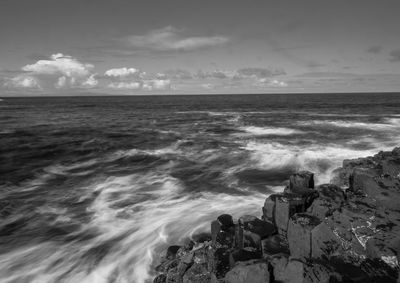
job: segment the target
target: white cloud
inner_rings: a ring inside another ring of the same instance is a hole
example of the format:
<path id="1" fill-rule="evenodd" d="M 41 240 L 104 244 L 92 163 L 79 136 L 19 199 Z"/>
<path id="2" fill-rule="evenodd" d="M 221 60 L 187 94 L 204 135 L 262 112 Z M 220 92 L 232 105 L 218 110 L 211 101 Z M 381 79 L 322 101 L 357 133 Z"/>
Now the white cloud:
<path id="1" fill-rule="evenodd" d="M 285 82 L 281 81 L 275 79 L 273 80 L 268 82 L 269 87 L 270 86 L 277 87 L 286 87 L 289 85 Z"/>
<path id="2" fill-rule="evenodd" d="M 152 90 L 163 90 L 170 89 L 171 87 L 171 81 L 168 79 L 155 79 L 151 80 L 145 80 L 143 83 L 142 88 L 145 90 L 151 91 Z"/>
<path id="3" fill-rule="evenodd" d="M 28 75 L 18 75 L 18 76 L 11 78 L 6 78 L 5 81 L 4 85 L 5 87 L 18 88 L 34 88 L 39 89 L 41 88 L 39 83 L 36 78 Z"/>
<path id="4" fill-rule="evenodd" d="M 141 83 L 137 82 L 113 82 L 108 85 L 109 88 L 118 89 L 140 89 L 141 85 Z"/>
<path id="5" fill-rule="evenodd" d="M 139 50 L 158 51 L 190 51 L 208 47 L 221 45 L 229 41 L 228 37 L 220 36 L 182 36 L 183 31 L 167 25 L 167 27 L 151 31 L 144 35 L 134 35 L 123 38 L 123 41 L 128 47 Z"/>
<path id="6" fill-rule="evenodd" d="M 68 55 L 64 55 L 61 53 L 52 54 L 47 60 L 39 60 L 35 63 L 26 65 L 20 69 L 24 72 L 6 81 L 5 86 L 17 88 L 57 88 L 59 89 L 69 87 L 85 87 L 90 88 L 95 86 L 99 83 L 95 78 L 95 74 L 92 73 L 94 66 L 90 64 L 83 63 Z"/>
<path id="7" fill-rule="evenodd" d="M 82 85 L 88 87 L 94 87 L 98 85 L 98 81 L 95 77 L 95 74 L 93 74 L 89 76 L 86 81 L 83 82 Z"/>
<path id="8" fill-rule="evenodd" d="M 40 60 L 33 64 L 22 67 L 22 70 L 26 72 L 30 72 L 37 75 L 43 74 L 44 75 L 61 75 L 67 77 L 72 77 L 77 78 L 86 77 L 91 75 L 91 70 L 95 67 L 91 64 L 85 64 L 80 62 L 76 59 L 72 57 L 61 53 L 57 53 L 50 56 L 50 60 Z"/>
<path id="9" fill-rule="evenodd" d="M 128 68 L 125 67 L 121 68 L 115 68 L 107 70 L 104 75 L 110 77 L 117 77 L 121 78 L 131 76 L 142 76 L 146 73 L 139 71 L 138 69 L 132 68 Z"/>

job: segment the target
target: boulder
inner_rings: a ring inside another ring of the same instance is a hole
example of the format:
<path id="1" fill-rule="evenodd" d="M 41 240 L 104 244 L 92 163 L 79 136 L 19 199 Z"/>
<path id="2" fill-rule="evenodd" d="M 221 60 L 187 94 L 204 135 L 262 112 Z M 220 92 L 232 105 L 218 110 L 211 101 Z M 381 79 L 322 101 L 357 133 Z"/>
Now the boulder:
<path id="1" fill-rule="evenodd" d="M 291 217 L 288 227 L 287 236 L 291 257 L 299 259 L 307 259 L 311 258 L 312 240 L 312 230 L 322 222 L 316 217 L 312 215 L 304 213 L 298 213 Z"/>
<path id="2" fill-rule="evenodd" d="M 221 226 L 221 230 L 226 231 L 230 229 L 230 228 L 234 226 L 233 219 L 231 215 L 227 214 L 223 214 L 219 216 L 218 215 L 217 219 Z"/>
<path id="3" fill-rule="evenodd" d="M 244 230 L 255 234 L 259 236 L 260 239 L 263 239 L 272 235 L 276 233 L 276 231 L 275 227 L 271 222 L 265 221 L 262 220 L 254 216 L 248 215 L 246 215 L 239 218 L 239 224 L 243 229 Z"/>
<path id="4" fill-rule="evenodd" d="M 234 266 L 225 276 L 225 283 L 266 283 L 270 282 L 270 274 L 268 268 L 268 264 L 265 262 L 258 262 L 251 261 L 247 262 L 243 262 Z"/>
<path id="5" fill-rule="evenodd" d="M 334 268 L 327 264 L 317 263 L 305 263 L 299 260 L 292 258 L 288 259 L 284 257 L 279 257 L 272 259 L 271 264 L 273 268 L 275 282 L 296 283 L 322 283 L 341 282 L 341 277 L 334 269 Z"/>
<path id="6" fill-rule="evenodd" d="M 194 263 L 185 273 L 183 276 L 182 281 L 184 283 L 207 283 L 211 282 L 212 274 L 207 269 L 206 265 L 197 263 Z"/>
<path id="7" fill-rule="evenodd" d="M 312 172 L 306 171 L 301 171 L 291 175 L 289 181 L 288 193 L 300 193 L 305 190 L 312 189 L 314 188 L 314 175 Z"/>
<path id="8" fill-rule="evenodd" d="M 276 197 L 274 217 L 274 223 L 276 226 L 279 234 L 286 236 L 289 221 L 290 217 L 296 213 L 305 211 L 305 204 L 304 199 L 300 196 L 293 194 L 284 194 L 278 195 Z"/>
<path id="9" fill-rule="evenodd" d="M 278 234 L 271 236 L 261 241 L 262 249 L 262 253 L 264 258 L 268 258 L 269 256 L 282 253 L 289 254 L 290 252 L 287 243 L 286 239 L 282 239 L 282 236 Z"/>
<path id="10" fill-rule="evenodd" d="M 324 184 L 315 188 L 318 193 L 318 198 L 315 199 L 307 211 L 322 220 L 326 217 L 330 215 L 336 210 L 340 209 L 346 200 L 346 196 L 343 190 L 339 187 L 335 185 L 331 184 Z"/>
<path id="11" fill-rule="evenodd" d="M 166 280 L 167 278 L 165 274 L 161 274 L 157 276 L 153 279 L 153 283 L 166 283 Z"/>

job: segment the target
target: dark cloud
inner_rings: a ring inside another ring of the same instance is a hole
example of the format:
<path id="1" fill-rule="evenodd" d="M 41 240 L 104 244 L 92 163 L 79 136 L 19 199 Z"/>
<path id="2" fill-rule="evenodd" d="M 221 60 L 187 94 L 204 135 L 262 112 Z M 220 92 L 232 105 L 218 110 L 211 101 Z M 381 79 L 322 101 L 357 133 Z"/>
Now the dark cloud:
<path id="1" fill-rule="evenodd" d="M 400 49 L 397 49 L 390 52 L 390 61 L 392 62 L 396 62 L 400 61 Z"/>
<path id="2" fill-rule="evenodd" d="M 369 53 L 377 54 L 381 52 L 383 48 L 381 47 L 383 46 L 373 46 L 369 47 L 366 51 Z"/>

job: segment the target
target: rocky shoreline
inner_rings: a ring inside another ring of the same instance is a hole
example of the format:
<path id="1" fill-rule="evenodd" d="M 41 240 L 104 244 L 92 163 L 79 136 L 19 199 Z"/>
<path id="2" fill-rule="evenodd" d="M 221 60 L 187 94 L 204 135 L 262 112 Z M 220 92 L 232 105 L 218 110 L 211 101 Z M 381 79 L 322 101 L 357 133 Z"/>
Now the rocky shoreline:
<path id="1" fill-rule="evenodd" d="M 198 236 L 188 240 L 181 246 L 170 246 L 159 258 L 160 263 L 156 269 L 159 275 L 152 281 L 156 283 L 173 282 L 197 283 L 214 282 L 241 283 L 250 282 L 314 282 L 400 282 L 399 273 L 400 251 L 400 147 L 388 152 L 380 152 L 374 156 L 343 161 L 343 166 L 334 171 L 334 176 L 329 184 L 314 186 L 314 173 L 303 171 L 290 176 L 289 184 L 282 193 L 270 195 L 265 201 L 261 218 L 245 215 L 234 221 L 230 214 L 221 215 L 211 223 L 211 234 Z"/>

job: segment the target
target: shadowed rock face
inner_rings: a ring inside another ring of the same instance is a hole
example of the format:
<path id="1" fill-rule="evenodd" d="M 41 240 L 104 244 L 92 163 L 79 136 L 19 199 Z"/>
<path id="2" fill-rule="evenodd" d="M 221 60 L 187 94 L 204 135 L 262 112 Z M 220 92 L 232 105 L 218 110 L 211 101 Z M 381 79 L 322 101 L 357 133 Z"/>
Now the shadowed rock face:
<path id="1" fill-rule="evenodd" d="M 400 282 L 399 273 L 400 241 L 400 147 L 390 152 L 381 152 L 374 156 L 343 161 L 343 167 L 336 169 L 332 184 L 325 184 L 314 187 L 314 173 L 303 171 L 290 176 L 288 186 L 283 193 L 270 195 L 265 201 L 262 211 L 262 219 L 248 215 L 242 216 L 236 221 L 228 214 L 221 215 L 211 223 L 211 237 L 197 237 L 195 242 L 186 241 L 184 247 L 172 246 L 167 249 L 157 269 L 160 273 L 153 281 L 158 283 L 169 282 L 230 282 L 234 283 L 249 282 L 302 282 L 306 283 L 329 282 Z"/>

